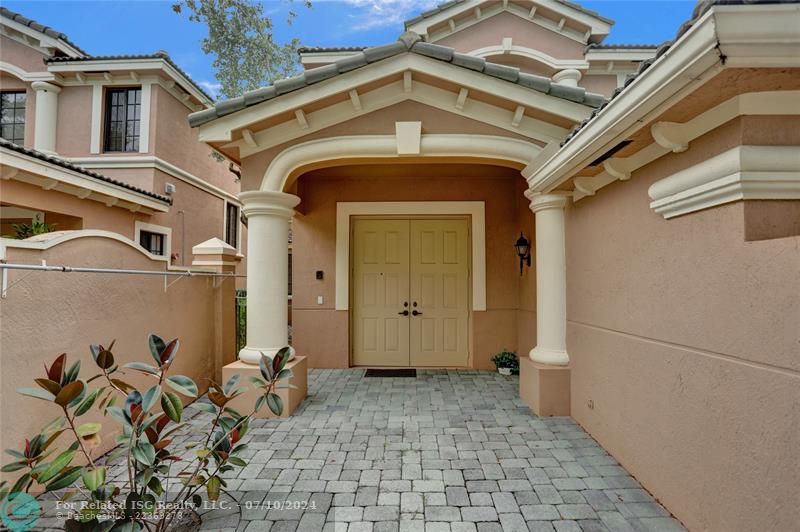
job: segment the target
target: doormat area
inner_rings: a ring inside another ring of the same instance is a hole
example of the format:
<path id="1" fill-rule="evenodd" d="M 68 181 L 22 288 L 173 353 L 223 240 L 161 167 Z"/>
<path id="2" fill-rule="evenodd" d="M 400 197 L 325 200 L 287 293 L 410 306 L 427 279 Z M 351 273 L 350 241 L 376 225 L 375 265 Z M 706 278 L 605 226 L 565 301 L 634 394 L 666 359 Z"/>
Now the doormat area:
<path id="1" fill-rule="evenodd" d="M 402 369 L 367 369 L 364 376 L 365 377 L 400 378 L 416 378 L 416 369 L 412 368 Z"/>

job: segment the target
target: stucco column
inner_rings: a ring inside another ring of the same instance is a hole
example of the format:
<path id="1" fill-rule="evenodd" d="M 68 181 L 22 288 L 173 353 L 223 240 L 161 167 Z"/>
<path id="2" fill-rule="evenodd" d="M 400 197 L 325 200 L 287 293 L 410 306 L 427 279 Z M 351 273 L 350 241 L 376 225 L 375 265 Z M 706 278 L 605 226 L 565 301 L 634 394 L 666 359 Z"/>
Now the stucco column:
<path id="1" fill-rule="evenodd" d="M 565 195 L 551 194 L 539 194 L 527 189 L 525 196 L 531 200 L 530 207 L 535 215 L 536 252 L 535 259 L 537 298 L 537 344 L 530 353 L 530 358 L 537 363 L 559 366 L 568 366 L 569 359 L 566 349 L 566 267 L 565 244 L 565 220 L 564 209 L 567 199 Z"/>
<path id="2" fill-rule="evenodd" d="M 272 357 L 279 349 L 288 346 L 288 240 L 289 222 L 293 215 L 293 208 L 301 201 L 298 197 L 287 193 L 270 191 L 249 191 L 240 194 L 244 213 L 248 221 L 247 278 L 247 344 L 239 353 L 239 360 L 249 364 L 258 364 L 262 353 Z"/>
<path id="3" fill-rule="evenodd" d="M 30 86 L 36 91 L 35 104 L 34 137 L 34 149 L 45 153 L 52 154 L 56 154 L 56 130 L 58 106 L 58 98 L 61 88 L 55 85 L 41 81 L 35 81 Z"/>
<path id="4" fill-rule="evenodd" d="M 558 84 L 566 86 L 577 87 L 582 75 L 580 71 L 576 69 L 566 69 L 556 73 L 556 74 L 552 76 L 552 81 Z"/>

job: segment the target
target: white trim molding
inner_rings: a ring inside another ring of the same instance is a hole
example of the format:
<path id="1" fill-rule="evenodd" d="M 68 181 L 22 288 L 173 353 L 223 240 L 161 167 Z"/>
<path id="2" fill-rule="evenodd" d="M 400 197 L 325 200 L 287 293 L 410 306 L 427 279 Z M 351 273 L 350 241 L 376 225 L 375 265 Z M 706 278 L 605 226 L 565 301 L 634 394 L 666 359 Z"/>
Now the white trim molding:
<path id="1" fill-rule="evenodd" d="M 652 121 L 726 68 L 757 67 L 800 67 L 800 55 L 796 54 L 800 42 L 800 10 L 793 4 L 758 5 L 713 6 L 683 35 L 643 73 L 638 76 L 593 119 L 576 133 L 563 148 L 535 172 L 525 175 L 531 188 L 543 192 L 554 190 L 591 162 Z"/>
<path id="2" fill-rule="evenodd" d="M 48 64 L 48 71 L 58 73 L 63 76 L 80 73 L 85 75 L 95 72 L 102 72 L 107 73 L 137 71 L 157 71 L 177 83 L 201 105 L 212 105 L 213 101 L 195 87 L 191 81 L 174 67 L 165 59 L 158 57 L 150 58 L 98 59 L 72 61 L 66 60 Z M 135 82 L 135 78 L 129 78 L 129 82 Z"/>
<path id="3" fill-rule="evenodd" d="M 329 138 L 310 141 L 288 147 L 273 158 L 265 173 L 259 190 L 281 192 L 298 176 L 294 175 L 300 168 L 320 162 L 369 158 L 392 158 L 399 157 L 397 135 L 356 135 Z M 537 145 L 520 140 L 501 136 L 457 134 L 431 134 L 421 136 L 418 157 L 462 157 L 508 161 L 518 167 L 527 165 L 535 158 L 542 148 Z"/>
<path id="4" fill-rule="evenodd" d="M 406 53 L 391 57 L 314 84 L 218 118 L 199 127 L 199 140 L 206 142 L 231 142 L 235 132 L 276 115 L 303 108 L 327 98 L 359 88 L 364 85 L 395 76 L 412 76 L 419 73 L 443 80 L 475 92 L 493 94 L 517 105 L 540 110 L 576 123 L 588 117 L 592 110 L 589 106 L 553 96 L 448 63 L 413 53 Z M 448 105 L 451 110 L 458 93 L 451 93 Z M 314 127 L 313 113 L 308 113 L 309 131 Z M 363 95 L 359 92 L 363 109 L 370 108 Z M 413 99 L 413 90 L 410 90 L 406 99 Z M 346 106 L 353 109 L 348 97 Z M 415 82 L 408 88 L 413 89 Z"/>
<path id="5" fill-rule="evenodd" d="M 102 144 L 102 131 L 105 126 L 105 87 L 113 87 L 116 83 L 99 81 L 88 82 L 92 87 L 91 127 L 90 136 L 90 153 L 95 154 L 105 153 Z M 140 79 L 132 84 L 129 80 L 125 85 L 139 86 L 141 92 L 139 149 L 137 153 L 147 153 L 149 149 L 149 141 L 151 114 L 151 97 L 154 78 L 149 77 L 145 79 Z"/>
<path id="6" fill-rule="evenodd" d="M 150 196 L 136 192 L 125 187 L 87 176 L 79 172 L 59 166 L 4 148 L 0 148 L 4 170 L 3 179 L 12 179 L 43 187 L 47 190 L 53 190 L 74 195 L 82 199 L 90 199 L 111 206 L 126 208 L 134 212 L 141 210 L 148 213 L 155 211 L 168 212 L 169 205 Z"/>
<path id="7" fill-rule="evenodd" d="M 85 168 L 92 169 L 113 168 L 117 169 L 140 168 L 152 168 L 159 170 L 228 202 L 241 206 L 239 198 L 234 194 L 217 187 L 171 163 L 158 157 L 154 156 L 122 155 L 121 156 L 112 155 L 108 156 L 73 157 L 64 159 Z"/>
<path id="8" fill-rule="evenodd" d="M 82 51 L 65 41 L 64 40 L 51 37 L 43 32 L 4 16 L 3 17 L 0 32 L 10 38 L 44 54 L 49 56 L 53 54 L 50 49 L 58 50 L 71 57 L 84 57 L 85 55 Z"/>
<path id="9" fill-rule="evenodd" d="M 335 310 L 349 310 L 350 247 L 350 225 L 352 216 L 426 216 L 469 215 L 471 220 L 471 247 L 472 311 L 486 311 L 486 262 L 485 239 L 485 206 L 483 201 L 429 201 L 425 202 L 337 202 L 336 243 Z"/>
<path id="10" fill-rule="evenodd" d="M 299 53 L 301 64 L 305 66 L 318 66 L 335 62 L 352 56 L 359 53 L 359 51 L 310 51 Z"/>
<path id="11" fill-rule="evenodd" d="M 557 0 L 538 0 L 520 5 L 507 0 L 488 2 L 484 0 L 468 0 L 464 2 L 459 2 L 433 15 L 425 17 L 405 28 L 427 37 L 429 42 L 433 42 L 469 27 L 481 21 L 501 13 L 507 12 L 569 38 L 585 44 L 593 35 L 597 41 L 610 32 L 612 22 Z M 590 29 L 583 31 L 566 25 L 567 19 Z M 429 31 L 433 27 L 448 22 L 447 26 L 437 30 Z M 460 15 L 469 12 L 473 15 L 464 17 Z M 543 12 L 549 12 L 550 16 L 544 16 Z M 536 10 L 541 6 L 543 10 Z M 557 20 L 551 19 L 555 15 Z"/>
<path id="12" fill-rule="evenodd" d="M 153 261 L 163 262 L 167 264 L 167 270 L 173 270 L 169 265 L 169 256 L 160 256 L 151 254 L 135 242 L 117 233 L 103 230 L 86 229 L 84 230 L 56 231 L 34 236 L 24 240 L 8 239 L 4 238 L 0 239 L 0 260 L 5 260 L 7 256 L 6 248 L 14 248 L 38 250 L 46 250 L 64 243 L 81 238 L 103 238 L 118 241 L 134 249 Z"/>
<path id="13" fill-rule="evenodd" d="M 483 47 L 467 53 L 471 55 L 484 58 L 506 54 L 509 55 L 522 57 L 536 61 L 554 70 L 572 69 L 587 70 L 590 64 L 585 60 L 581 59 L 558 59 L 538 50 L 524 46 L 516 45 L 505 46 L 505 42 L 501 44 Z"/>
<path id="14" fill-rule="evenodd" d="M 795 146 L 746 146 L 736 147 L 658 181 L 650 187 L 648 193 L 652 200 L 650 207 L 666 219 L 740 200 L 800 200 L 800 150 Z"/>
<path id="15" fill-rule="evenodd" d="M 740 94 L 725 101 L 684 123 L 664 122 L 656 122 L 651 127 L 651 134 L 656 142 L 645 147 L 628 157 L 613 157 L 605 160 L 603 164 L 604 171 L 592 177 L 582 176 L 574 179 L 575 191 L 572 200 L 577 201 L 585 197 L 594 195 L 597 190 L 617 180 L 628 180 L 634 171 L 671 152 L 679 153 L 687 150 L 691 141 L 740 116 L 781 116 L 800 115 L 800 91 L 770 91 Z"/>
<path id="16" fill-rule="evenodd" d="M 47 71 L 33 72 L 29 72 L 24 70 L 17 65 L 3 61 L 0 61 L 0 71 L 10 74 L 25 82 L 33 82 L 40 81 L 47 82 L 58 81 L 57 76 Z"/>
<path id="17" fill-rule="evenodd" d="M 404 101 L 412 101 L 439 109 L 510 131 L 541 143 L 558 142 L 568 134 L 568 129 L 524 114 L 528 107 L 519 105 L 523 112 L 516 121 L 514 111 L 474 99 L 468 98 L 469 90 L 462 87 L 458 93 L 415 80 L 407 90 L 403 79 L 360 94 L 353 88 L 348 99 L 303 114 L 303 126 L 296 120 L 289 120 L 254 132 L 248 129 L 242 129 L 242 138 L 225 144 L 224 148 L 237 147 L 242 159 L 273 147 L 372 112 L 380 110 Z"/>

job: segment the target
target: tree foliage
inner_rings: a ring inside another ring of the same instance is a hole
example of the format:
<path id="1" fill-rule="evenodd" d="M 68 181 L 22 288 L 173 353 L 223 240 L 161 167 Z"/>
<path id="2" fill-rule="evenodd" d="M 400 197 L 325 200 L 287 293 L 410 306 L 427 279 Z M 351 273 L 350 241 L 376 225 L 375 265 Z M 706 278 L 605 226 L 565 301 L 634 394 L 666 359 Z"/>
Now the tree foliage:
<path id="1" fill-rule="evenodd" d="M 295 38 L 282 45 L 275 41 L 272 20 L 263 13 L 263 4 L 250 0 L 177 0 L 172 7 L 177 14 L 186 13 L 191 21 L 207 25 L 208 35 L 200 42 L 203 52 L 214 56 L 213 66 L 221 86 L 220 94 L 228 99 L 239 96 L 244 92 L 270 84 L 276 80 L 291 76 L 297 69 L 296 53 L 301 43 Z M 297 13 L 290 10 L 287 22 L 291 23 Z M 303 0 L 304 7 L 310 7 L 310 0 Z"/>

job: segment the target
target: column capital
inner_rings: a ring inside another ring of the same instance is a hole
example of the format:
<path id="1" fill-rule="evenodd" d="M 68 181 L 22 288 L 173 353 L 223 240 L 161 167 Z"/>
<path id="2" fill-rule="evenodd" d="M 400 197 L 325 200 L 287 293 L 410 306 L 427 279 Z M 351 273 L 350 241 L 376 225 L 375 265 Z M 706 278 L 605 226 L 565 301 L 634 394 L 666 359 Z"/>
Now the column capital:
<path id="1" fill-rule="evenodd" d="M 533 213 L 549 209 L 562 209 L 566 206 L 568 195 L 567 193 L 553 193 L 545 194 L 529 189 L 524 192 L 524 194 L 530 201 L 530 208 Z"/>
<path id="2" fill-rule="evenodd" d="M 38 92 L 43 91 L 48 91 L 57 94 L 61 92 L 62 88 L 56 85 L 47 82 L 41 81 L 35 81 L 31 83 L 31 88 Z"/>
<path id="3" fill-rule="evenodd" d="M 290 219 L 294 213 L 293 209 L 300 203 L 300 198 L 294 195 L 282 192 L 274 191 L 259 191 L 248 191 L 240 193 L 239 197 L 243 205 L 242 210 L 246 217 L 262 215 L 273 216 L 280 216 Z"/>
<path id="4" fill-rule="evenodd" d="M 552 81 L 557 84 L 568 86 L 577 87 L 579 82 L 582 77 L 582 73 L 576 69 L 566 69 L 556 73 L 552 77 Z"/>

